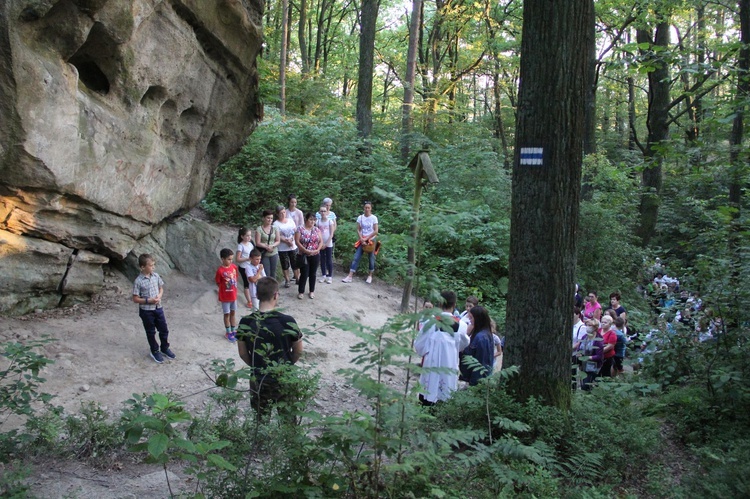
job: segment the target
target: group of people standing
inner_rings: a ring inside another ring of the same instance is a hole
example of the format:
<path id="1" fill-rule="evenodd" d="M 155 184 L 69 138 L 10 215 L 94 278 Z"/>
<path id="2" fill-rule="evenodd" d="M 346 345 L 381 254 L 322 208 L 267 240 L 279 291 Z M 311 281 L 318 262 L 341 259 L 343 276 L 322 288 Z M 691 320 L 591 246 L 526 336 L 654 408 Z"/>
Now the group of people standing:
<path id="1" fill-rule="evenodd" d="M 318 282 L 332 283 L 334 238 L 337 226 L 335 213 L 331 209 L 332 201 L 329 197 L 324 199 L 318 211 L 303 213 L 297 206 L 297 198 L 291 194 L 288 199 L 288 208 L 279 204 L 274 211 L 265 209 L 262 214 L 262 223 L 255 230 L 253 246 L 261 252 L 261 261 L 268 276 L 276 278 L 277 267 L 280 263 L 285 288 L 289 288 L 292 281 L 296 281 L 299 299 L 303 298 L 307 287 L 309 299 L 314 299 L 317 270 L 321 267 L 322 273 Z M 248 247 L 239 245 L 238 252 L 246 252 Z"/>
<path id="2" fill-rule="evenodd" d="M 619 292 L 614 292 L 609 295 L 609 305 L 605 308 L 599 303 L 597 293 L 590 290 L 584 299 L 576 288 L 572 335 L 573 349 L 573 388 L 580 388 L 586 391 L 590 390 L 594 381 L 599 377 L 613 377 L 623 372 L 623 366 L 627 345 L 627 311 L 620 302 L 621 296 Z M 579 369 L 582 375 L 578 376 Z"/>
<path id="3" fill-rule="evenodd" d="M 291 194 L 288 199 L 288 207 L 281 205 L 276 206 L 275 210 L 264 210 L 262 214 L 262 224 L 256 227 L 254 236 L 243 239 L 243 233 L 250 230 L 241 227 L 238 239 L 237 260 L 241 273 L 250 266 L 248 262 L 250 252 L 254 248 L 261 252 L 261 259 L 266 275 L 276 277 L 279 264 L 284 287 L 289 288 L 294 281 L 297 285 L 299 299 L 303 298 L 307 289 L 309 299 L 314 299 L 317 272 L 320 267 L 321 273 L 316 282 L 331 284 L 333 273 L 333 260 L 334 244 L 336 240 L 337 216 L 331 209 L 333 202 L 331 198 L 324 198 L 317 212 L 304 212 L 297 208 L 297 197 Z M 372 203 L 364 202 L 363 213 L 357 218 L 358 240 L 349 273 L 341 282 L 352 283 L 354 274 L 364 253 L 369 255 L 369 271 L 366 282 L 371 284 L 375 266 L 376 245 L 379 226 L 377 217 L 372 213 Z M 252 301 L 247 296 L 247 286 L 245 295 L 249 307 Z M 243 275 L 243 284 L 247 284 Z"/>

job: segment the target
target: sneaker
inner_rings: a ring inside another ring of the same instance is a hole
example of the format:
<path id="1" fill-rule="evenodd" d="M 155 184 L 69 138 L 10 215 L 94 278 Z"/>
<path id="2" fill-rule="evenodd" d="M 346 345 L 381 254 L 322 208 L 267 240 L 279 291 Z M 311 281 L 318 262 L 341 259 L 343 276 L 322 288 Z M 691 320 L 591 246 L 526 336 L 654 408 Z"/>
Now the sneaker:
<path id="1" fill-rule="evenodd" d="M 332 276 L 331 278 L 330 276 L 326 278 L 325 282 L 328 284 L 332 284 Z"/>
<path id="2" fill-rule="evenodd" d="M 343 281 L 341 282 L 347 283 L 351 283 L 353 280 L 351 276 L 347 276 L 341 280 Z"/>
<path id="3" fill-rule="evenodd" d="M 151 359 L 152 358 L 156 363 L 161 364 L 165 361 L 164 360 L 160 351 L 150 352 Z"/>
<path id="4" fill-rule="evenodd" d="M 237 341 L 235 333 L 231 332 L 229 333 L 225 333 L 225 336 L 227 340 L 231 343 L 235 343 Z"/>
<path id="5" fill-rule="evenodd" d="M 284 288 L 288 288 L 290 287 L 290 283 L 289 280 L 286 280 L 284 284 Z"/>
<path id="6" fill-rule="evenodd" d="M 320 283 L 324 283 L 326 280 L 326 278 L 324 277 L 322 277 L 318 279 L 319 284 Z"/>
<path id="7" fill-rule="evenodd" d="M 370 275 L 369 274 L 366 280 L 366 283 L 369 284 L 373 283 L 372 282 L 372 276 Z"/>
<path id="8" fill-rule="evenodd" d="M 172 360 L 176 359 L 176 355 L 170 350 L 172 349 L 167 348 L 166 350 L 162 350 L 161 353 L 164 357 L 165 356 L 171 360 Z"/>

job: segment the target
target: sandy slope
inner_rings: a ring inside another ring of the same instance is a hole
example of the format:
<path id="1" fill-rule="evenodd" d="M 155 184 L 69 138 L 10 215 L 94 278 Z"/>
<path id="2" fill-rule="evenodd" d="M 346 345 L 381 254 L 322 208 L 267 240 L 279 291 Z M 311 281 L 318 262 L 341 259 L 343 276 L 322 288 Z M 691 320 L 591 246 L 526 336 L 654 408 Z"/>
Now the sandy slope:
<path id="1" fill-rule="evenodd" d="M 211 386 L 202 369 L 209 367 L 212 359 L 234 359 L 238 366 L 242 364 L 235 346 L 224 339 L 221 311 L 214 285 L 174 273 L 165 283 L 164 306 L 170 330 L 170 342 L 178 359 L 158 365 L 148 356 L 148 346 L 135 305 L 131 300 L 131 284 L 120 272 L 108 271 L 106 289 L 93 303 L 65 310 L 38 313 L 19 318 L 0 317 L 0 341 L 35 339 L 47 334 L 58 340 L 46 346 L 44 354 L 56 361 L 42 374 L 48 379 L 43 390 L 56 395 L 56 403 L 75 413 L 82 403 L 97 402 L 116 415 L 124 402 L 134 393 L 171 391 L 184 398 L 190 411 L 201 405 L 206 394 L 192 395 Z M 330 414 L 357 407 L 356 395 L 335 371 L 349 365 L 352 355 L 348 348 L 358 341 L 354 335 L 326 326 L 323 318 L 333 316 L 355 320 L 367 326 L 380 326 L 399 309 L 401 291 L 377 281 L 371 285 L 365 284 L 363 275 L 350 284 L 341 283 L 341 271 L 331 284 L 317 283 L 315 300 L 298 300 L 296 288 L 282 289 L 280 307 L 295 317 L 302 328 L 323 328 L 327 336 L 313 335 L 306 344 L 302 364 L 322 372 L 321 389 L 315 401 L 319 411 Z M 77 462 L 46 465 L 35 472 L 34 491 L 40 497 L 158 497 L 166 495 L 162 472 L 157 468 L 142 466 L 104 473 Z"/>

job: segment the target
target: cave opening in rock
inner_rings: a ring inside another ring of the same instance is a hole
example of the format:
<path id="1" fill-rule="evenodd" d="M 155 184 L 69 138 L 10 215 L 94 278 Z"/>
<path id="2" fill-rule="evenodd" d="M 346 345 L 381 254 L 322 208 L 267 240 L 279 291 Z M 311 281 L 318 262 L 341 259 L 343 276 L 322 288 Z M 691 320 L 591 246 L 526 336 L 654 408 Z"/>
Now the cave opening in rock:
<path id="1" fill-rule="evenodd" d="M 112 78 L 117 75 L 120 59 L 116 43 L 108 33 L 102 23 L 95 23 L 92 28 L 85 42 L 68 61 L 78 69 L 79 81 L 88 89 L 105 95 L 110 91 Z"/>
<path id="2" fill-rule="evenodd" d="M 70 63 L 74 65 L 78 71 L 80 82 L 84 84 L 89 89 L 106 95 L 110 89 L 110 84 L 108 78 L 95 62 L 90 60 L 86 60 L 71 58 Z"/>

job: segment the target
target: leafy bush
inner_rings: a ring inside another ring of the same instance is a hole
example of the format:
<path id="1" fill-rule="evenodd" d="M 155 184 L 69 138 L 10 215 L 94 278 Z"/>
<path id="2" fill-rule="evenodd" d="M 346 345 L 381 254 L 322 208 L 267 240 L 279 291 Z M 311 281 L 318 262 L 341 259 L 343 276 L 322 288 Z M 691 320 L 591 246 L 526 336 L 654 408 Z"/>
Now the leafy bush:
<path id="1" fill-rule="evenodd" d="M 335 199 L 334 211 L 345 220 L 360 209 L 361 196 L 369 196 L 373 185 L 371 160 L 361 158 L 359 150 L 362 144 L 355 127 L 349 122 L 333 116 L 324 118 L 283 118 L 277 116 L 259 126 L 249 139 L 242 151 L 220 167 L 215 177 L 213 186 L 203 204 L 212 217 L 219 221 L 255 227 L 260 221 L 261 210 L 272 209 L 278 204 L 287 205 L 287 195 L 296 194 L 299 206 L 303 211 L 317 211 L 324 196 Z"/>
<path id="2" fill-rule="evenodd" d="M 65 424 L 67 436 L 66 444 L 77 458 L 89 459 L 97 466 L 106 467 L 112 458 L 116 456 L 118 451 L 125 448 L 124 429 L 120 421 L 113 420 L 110 414 L 94 401 L 87 404 L 81 404 L 80 411 L 76 414 L 68 416 L 65 420 Z"/>
<path id="3" fill-rule="evenodd" d="M 48 408 L 53 396 L 40 391 L 41 386 L 46 380 L 40 376 L 41 370 L 53 361 L 33 351 L 53 340 L 46 339 L 24 343 L 14 342 L 8 342 L 3 345 L 0 354 L 3 358 L 3 367 L 0 371 L 0 430 L 7 424 L 11 415 L 20 417 L 22 421 L 27 422 L 37 414 L 39 407 Z M 33 442 L 38 438 L 45 439 L 54 437 L 48 431 L 54 433 L 54 428 L 44 424 L 36 424 L 32 422 L 28 429 L 35 433 L 24 433 L 15 428 L 8 431 L 0 431 L 0 450 L 0 454 L 6 458 L 12 456 L 18 445 L 24 442 Z M 54 415 L 54 411 L 47 414 Z M 0 457 L 0 463 L 4 458 Z"/>

